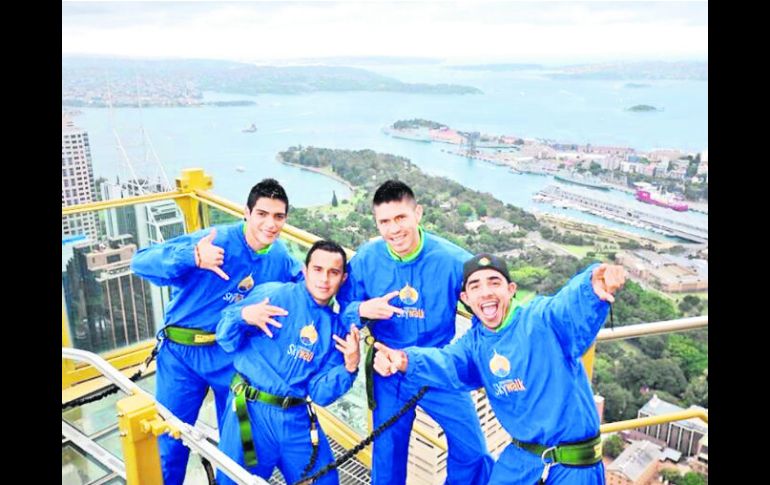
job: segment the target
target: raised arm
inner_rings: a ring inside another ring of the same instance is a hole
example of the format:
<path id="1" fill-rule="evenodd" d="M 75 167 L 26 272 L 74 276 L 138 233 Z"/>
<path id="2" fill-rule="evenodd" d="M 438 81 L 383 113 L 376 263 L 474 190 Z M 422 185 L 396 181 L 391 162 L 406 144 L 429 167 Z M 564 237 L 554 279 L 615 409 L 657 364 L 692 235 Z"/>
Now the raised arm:
<path id="1" fill-rule="evenodd" d="M 216 228 L 212 228 L 208 233 L 202 232 L 180 236 L 164 243 L 151 246 L 140 250 L 132 257 L 131 268 L 133 272 L 159 286 L 173 286 L 178 285 L 180 279 L 196 269 L 206 269 L 214 272 L 227 281 L 230 277 L 222 271 L 220 267 L 224 261 L 224 250 L 214 243 L 216 236 Z"/>
<path id="2" fill-rule="evenodd" d="M 542 299 L 538 304 L 544 320 L 554 331 L 565 355 L 575 361 L 581 357 L 595 339 L 606 319 L 609 311 L 609 305 L 614 299 L 613 294 L 625 283 L 625 272 L 621 266 L 604 264 L 593 264 L 572 278 L 556 295 Z"/>
<path id="3" fill-rule="evenodd" d="M 426 385 L 432 387 L 467 391 L 482 387 L 483 383 L 473 357 L 473 336 L 471 330 L 457 341 L 440 349 L 432 348 L 409 347 L 403 350 L 393 350 L 381 343 L 375 343 L 376 352 L 374 366 L 379 374 L 386 377 L 398 371 L 404 373 L 406 378 L 412 380 L 420 385 Z"/>

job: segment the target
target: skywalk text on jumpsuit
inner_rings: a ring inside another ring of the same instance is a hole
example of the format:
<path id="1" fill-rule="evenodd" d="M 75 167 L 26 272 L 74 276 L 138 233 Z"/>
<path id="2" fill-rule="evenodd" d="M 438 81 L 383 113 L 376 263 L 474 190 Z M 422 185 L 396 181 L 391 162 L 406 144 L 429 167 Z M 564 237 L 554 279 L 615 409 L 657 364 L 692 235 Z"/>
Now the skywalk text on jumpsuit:
<path id="1" fill-rule="evenodd" d="M 599 419 L 586 373 L 580 359 L 590 346 L 607 317 L 609 304 L 599 299 L 592 288 L 591 278 L 595 264 L 573 277 L 555 296 L 536 298 L 524 306 L 514 308 L 515 300 L 499 331 L 487 329 L 474 317 L 475 325 L 458 341 L 443 349 L 413 347 L 404 349 L 408 359 L 406 377 L 425 385 L 459 389 L 474 389 L 483 385 L 498 420 L 511 436 L 521 442 L 550 446 L 587 441 L 599 434 Z M 540 456 L 520 448 L 512 443 L 503 451 L 493 469 L 490 484 L 534 484 L 540 479 L 544 466 Z M 546 484 L 593 485 L 605 483 L 604 468 L 601 461 L 593 465 L 581 466 L 554 465 L 549 471 Z"/>
<path id="2" fill-rule="evenodd" d="M 338 294 L 343 323 L 362 325 L 358 312 L 361 302 L 400 289 L 400 294 L 388 303 L 403 310 L 405 315 L 394 314 L 391 319 L 371 321 L 369 328 L 376 339 L 393 348 L 400 348 L 412 345 L 427 347 L 441 347 L 449 343 L 455 335 L 455 316 L 462 283 L 462 264 L 472 256 L 457 246 L 420 228 L 420 242 L 415 254 L 400 258 L 389 250 L 386 242 L 380 239 L 364 244 L 350 261 L 349 277 Z M 475 408 L 469 393 L 447 390 L 442 386 L 429 390 L 417 404 L 440 425 L 446 434 L 448 445 L 447 484 L 468 484 L 485 483 L 494 461 L 488 453 Z M 408 443 L 415 415 L 413 408 L 375 440 L 373 447 L 372 485 L 398 485 L 406 482 Z M 373 410 L 373 426 L 377 427 L 393 415 L 419 390 L 418 386 L 399 375 L 386 379 L 373 372 L 373 385 L 376 404 Z"/>
<path id="3" fill-rule="evenodd" d="M 257 253 L 246 242 L 244 222 L 216 227 L 217 232 L 213 244 L 224 249 L 225 255 L 221 269 L 231 278 L 227 281 L 213 272 L 196 266 L 194 253 L 196 244 L 210 232 L 211 228 L 180 236 L 169 241 L 140 250 L 132 258 L 131 269 L 157 286 L 171 286 L 171 299 L 165 314 L 163 335 L 169 327 L 185 334 L 201 333 L 200 343 L 182 344 L 164 338 L 157 356 L 156 395 L 158 401 L 184 422 L 194 425 L 209 386 L 213 389 L 218 419 L 220 422 L 233 372 L 232 357 L 223 351 L 213 340 L 213 333 L 225 307 L 244 298 L 256 284 L 272 281 L 294 281 L 302 279 L 301 264 L 290 255 L 284 243 L 279 240 Z M 158 440 L 164 481 L 165 485 L 182 485 L 190 450 L 180 441 L 163 434 Z M 190 335 L 191 340 L 199 337 Z"/>
<path id="4" fill-rule="evenodd" d="M 311 296 L 303 282 L 285 284 L 269 283 L 259 286 L 245 299 L 225 310 L 217 329 L 217 340 L 224 350 L 233 354 L 235 370 L 253 387 L 277 397 L 288 397 L 304 401 L 308 396 L 318 405 L 325 406 L 333 402 L 350 389 L 358 372 L 348 372 L 344 365 L 344 355 L 336 349 L 332 334 L 345 338 L 347 332 L 330 306 L 320 306 Z M 226 454 L 255 474 L 268 479 L 277 465 L 289 485 L 297 482 L 310 458 L 312 449 L 307 408 L 305 404 L 284 408 L 279 405 L 252 400 L 246 402 L 257 466 L 246 466 L 234 394 L 230 391 L 221 430 L 219 447 Z M 272 339 L 241 318 L 242 307 L 261 301 L 265 297 L 270 297 L 270 302 L 287 310 L 289 315 L 274 317 L 283 327 L 271 329 L 274 335 Z M 313 473 L 334 460 L 328 441 L 319 426 L 319 448 L 317 461 L 309 473 Z M 337 471 L 333 470 L 319 478 L 318 484 L 335 484 L 339 481 Z M 234 483 L 220 471 L 216 477 L 219 485 Z"/>

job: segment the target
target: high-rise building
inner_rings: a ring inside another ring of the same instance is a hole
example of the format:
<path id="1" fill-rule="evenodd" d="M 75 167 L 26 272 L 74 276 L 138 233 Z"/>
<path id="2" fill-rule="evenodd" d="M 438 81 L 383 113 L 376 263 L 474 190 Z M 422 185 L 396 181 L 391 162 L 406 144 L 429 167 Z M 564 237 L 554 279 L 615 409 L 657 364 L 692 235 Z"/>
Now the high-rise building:
<path id="1" fill-rule="evenodd" d="M 122 234 L 130 234 L 140 248 L 165 241 L 185 233 L 184 218 L 182 212 L 174 201 L 167 200 L 105 210 L 106 233 L 110 237 L 115 237 Z M 100 187 L 102 200 L 119 199 L 139 195 L 143 193 L 155 193 L 164 191 L 162 184 L 149 184 L 144 179 L 138 182 L 134 181 L 110 183 L 102 183 Z M 137 189 L 141 184 L 143 191 Z"/>
<path id="2" fill-rule="evenodd" d="M 708 424 L 697 418 L 692 418 L 685 420 L 659 424 L 640 428 L 641 432 L 656 439 L 664 441 L 668 447 L 676 450 L 688 457 L 698 454 L 698 442 L 708 434 Z M 638 418 L 654 416 L 685 411 L 685 409 L 661 399 L 654 393 L 652 398 L 638 411 Z M 691 405 L 690 408 L 706 409 L 699 406 Z"/>
<path id="3" fill-rule="evenodd" d="M 130 269 L 130 262 L 137 249 L 130 235 L 106 238 L 106 242 L 87 242 L 76 244 L 72 247 L 73 256 L 67 264 L 66 273 L 63 283 L 70 325 L 72 339 L 74 347 L 95 352 L 101 352 L 122 347 L 151 338 L 155 335 L 157 318 L 154 314 L 149 283 L 133 274 Z"/>
<path id="4" fill-rule="evenodd" d="M 440 485 L 445 482 L 447 471 L 447 452 L 413 431 L 409 443 L 409 454 L 407 468 L 407 484 L 421 485 L 432 484 Z M 496 458 L 510 442 L 510 436 L 498 421 L 490 405 L 485 391 L 482 389 L 471 391 L 471 398 L 474 403 L 482 432 L 485 437 L 488 451 Z M 446 440 L 444 431 L 433 419 L 418 406 L 415 421 L 434 440 L 441 443 L 446 447 Z"/>
<path id="5" fill-rule="evenodd" d="M 105 215 L 106 232 L 108 237 L 116 237 L 127 234 L 131 235 L 138 247 L 142 248 L 169 240 L 185 233 L 184 217 L 180 209 L 174 201 L 168 200 L 115 208 L 106 210 Z M 100 187 L 102 200 L 119 199 L 148 193 L 162 192 L 166 190 L 160 183 L 152 184 L 143 179 L 124 182 L 108 183 L 102 183 Z M 155 320 L 159 322 L 163 322 L 163 313 L 170 299 L 169 288 L 150 285 L 148 290 L 151 302 L 150 308 Z"/>
<path id="6" fill-rule="evenodd" d="M 415 420 L 431 439 L 427 440 L 413 430 L 409 443 L 409 454 L 407 466 L 407 485 L 443 484 L 446 478 L 448 454 L 445 450 L 447 445 L 445 434 L 442 428 L 426 413 L 418 406 Z M 482 433 L 485 437 L 488 451 L 496 458 L 510 442 L 510 436 L 498 421 L 492 409 L 484 389 L 471 391 L 471 397 L 477 412 Z M 471 323 L 466 317 L 456 316 L 456 340 L 470 329 Z M 443 448 L 436 446 L 431 440 L 441 443 Z"/>
<path id="7" fill-rule="evenodd" d="M 95 190 L 92 163 L 88 135 L 86 131 L 75 126 L 73 121 L 63 113 L 62 118 L 62 207 L 91 202 L 95 201 Z M 96 215 L 92 212 L 62 217 L 62 236 L 83 234 L 95 241 L 98 236 L 98 229 Z"/>

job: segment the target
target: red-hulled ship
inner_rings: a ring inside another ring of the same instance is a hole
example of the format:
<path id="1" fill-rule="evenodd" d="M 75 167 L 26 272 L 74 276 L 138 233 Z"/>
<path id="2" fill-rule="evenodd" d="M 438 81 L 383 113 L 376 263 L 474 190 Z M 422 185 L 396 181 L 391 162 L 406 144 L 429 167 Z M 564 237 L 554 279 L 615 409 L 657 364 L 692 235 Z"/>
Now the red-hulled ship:
<path id="1" fill-rule="evenodd" d="M 642 202 L 659 206 L 682 212 L 687 211 L 689 208 L 687 204 L 669 199 L 658 193 L 653 193 L 647 190 L 642 190 L 640 189 L 636 191 L 636 199 Z"/>

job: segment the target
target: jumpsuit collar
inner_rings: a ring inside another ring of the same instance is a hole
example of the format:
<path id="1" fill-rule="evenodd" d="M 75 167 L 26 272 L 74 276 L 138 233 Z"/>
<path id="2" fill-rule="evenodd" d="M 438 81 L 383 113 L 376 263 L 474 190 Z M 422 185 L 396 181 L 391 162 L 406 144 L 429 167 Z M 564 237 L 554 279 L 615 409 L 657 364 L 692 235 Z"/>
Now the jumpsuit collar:
<path id="1" fill-rule="evenodd" d="M 246 245 L 253 254 L 258 255 L 264 255 L 268 253 L 274 245 L 272 243 L 259 250 L 255 250 L 249 245 L 246 237 L 246 233 L 247 227 L 246 222 L 242 222 L 242 231 L 243 239 Z"/>
<path id="2" fill-rule="evenodd" d="M 424 246 L 424 237 L 423 230 L 422 226 L 418 226 L 419 238 L 419 242 L 417 248 L 413 251 L 403 257 L 399 255 L 386 243 L 387 250 L 392 259 L 399 262 L 410 262 L 417 258 L 421 252 Z"/>

